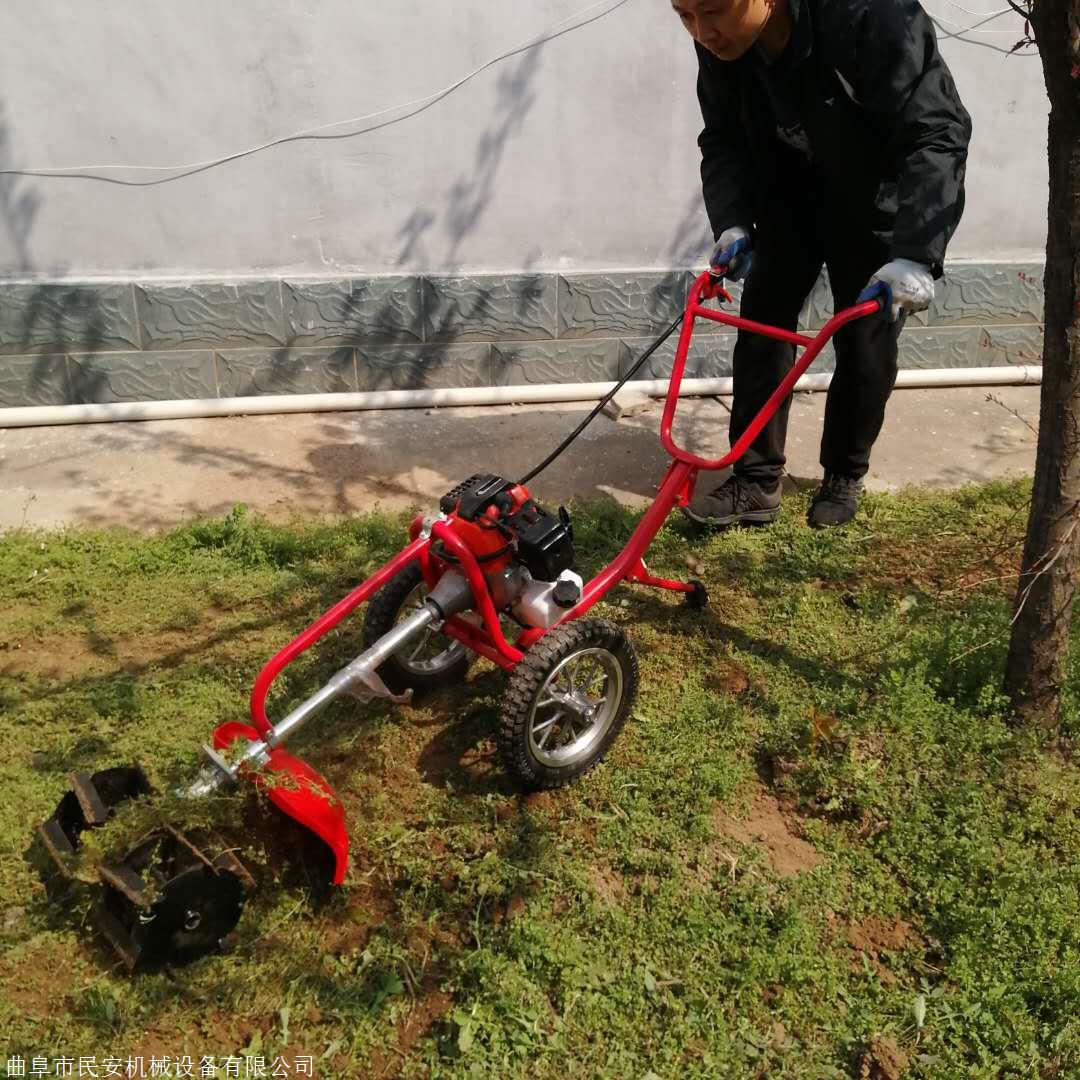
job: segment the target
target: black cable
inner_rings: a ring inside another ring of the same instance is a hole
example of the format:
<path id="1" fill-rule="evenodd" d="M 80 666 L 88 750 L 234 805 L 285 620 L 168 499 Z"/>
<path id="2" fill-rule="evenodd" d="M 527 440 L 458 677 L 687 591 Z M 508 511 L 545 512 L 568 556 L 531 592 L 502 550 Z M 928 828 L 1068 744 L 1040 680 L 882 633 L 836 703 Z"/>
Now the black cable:
<path id="1" fill-rule="evenodd" d="M 681 313 L 671 325 L 650 347 L 604 397 L 600 400 L 596 406 L 569 436 L 543 461 L 518 481 L 519 485 L 525 485 L 547 468 L 551 463 L 555 461 L 596 417 L 603 408 L 643 365 L 648 358 L 673 334 L 683 321 L 685 313 Z"/>

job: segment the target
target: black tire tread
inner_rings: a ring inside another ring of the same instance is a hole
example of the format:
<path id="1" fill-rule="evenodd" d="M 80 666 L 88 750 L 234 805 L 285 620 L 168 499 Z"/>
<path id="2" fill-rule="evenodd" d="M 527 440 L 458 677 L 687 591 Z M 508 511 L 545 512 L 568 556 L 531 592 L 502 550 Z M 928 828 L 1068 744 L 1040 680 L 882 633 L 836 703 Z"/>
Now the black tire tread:
<path id="1" fill-rule="evenodd" d="M 497 740 L 500 754 L 506 767 L 528 788 L 550 790 L 564 786 L 592 769 L 602 760 L 622 729 L 636 697 L 639 681 L 639 665 L 633 648 L 622 628 L 606 620 L 584 618 L 556 627 L 532 646 L 511 673 L 503 699 Z M 557 769 L 535 763 L 527 753 L 528 735 L 526 727 L 531 706 L 549 673 L 567 654 L 591 645 L 606 647 L 620 659 L 624 669 L 624 692 L 618 713 L 604 739 L 593 756 L 575 765 Z"/>

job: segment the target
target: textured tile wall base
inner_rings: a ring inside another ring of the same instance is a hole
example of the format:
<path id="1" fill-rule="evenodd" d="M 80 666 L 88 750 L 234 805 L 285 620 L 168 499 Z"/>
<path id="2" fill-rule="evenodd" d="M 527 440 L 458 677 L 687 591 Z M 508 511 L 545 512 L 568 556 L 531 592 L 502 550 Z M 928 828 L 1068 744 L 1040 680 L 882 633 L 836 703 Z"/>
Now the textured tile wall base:
<path id="1" fill-rule="evenodd" d="M 624 373 L 682 309 L 694 274 L 678 269 L 670 272 L 633 272 L 224 281 L 0 282 L 0 407 L 420 388 L 472 387 L 612 380 Z M 931 308 L 912 319 L 901 338 L 902 368 L 943 368 L 1038 363 L 1041 357 L 1042 266 L 1037 264 L 959 264 L 949 267 Z M 696 328 L 687 367 L 688 377 L 730 376 L 735 335 L 719 324 L 703 322 Z M 801 330 L 817 329 L 832 315 L 832 299 L 823 273 L 799 318 Z M 637 378 L 663 378 L 671 372 L 674 338 L 649 358 Z M 829 348 L 814 369 L 831 371 L 836 359 Z"/>

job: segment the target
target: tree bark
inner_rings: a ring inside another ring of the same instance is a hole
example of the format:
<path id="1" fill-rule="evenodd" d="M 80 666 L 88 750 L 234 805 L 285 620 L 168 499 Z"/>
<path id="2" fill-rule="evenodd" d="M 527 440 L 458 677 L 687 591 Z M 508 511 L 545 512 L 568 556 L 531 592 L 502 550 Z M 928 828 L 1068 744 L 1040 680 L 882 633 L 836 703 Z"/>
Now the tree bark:
<path id="1" fill-rule="evenodd" d="M 1046 87 L 1051 106 L 1048 133 L 1049 178 L 1048 231 L 1045 276 L 1045 332 L 1039 432 L 1031 509 L 1017 593 L 1006 669 L 1005 688 L 1019 721 L 1057 730 L 1061 720 L 1060 708 L 1080 550 L 1080 0 L 1033 0 L 1030 23 L 1041 55 Z"/>

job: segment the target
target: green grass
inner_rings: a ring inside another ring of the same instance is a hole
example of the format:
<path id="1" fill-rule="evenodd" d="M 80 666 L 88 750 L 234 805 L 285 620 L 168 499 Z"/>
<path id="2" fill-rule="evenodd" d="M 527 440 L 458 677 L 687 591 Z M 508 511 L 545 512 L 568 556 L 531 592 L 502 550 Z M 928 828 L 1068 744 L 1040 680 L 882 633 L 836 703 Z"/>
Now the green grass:
<path id="1" fill-rule="evenodd" d="M 838 1077 L 900 1074 L 916 1077 L 1080 1076 L 1080 772 L 1069 748 L 1079 731 L 1075 680 L 1067 689 L 1065 738 L 1054 748 L 1011 726 L 999 687 L 1027 488 L 1002 484 L 944 493 L 869 497 L 854 527 L 825 535 L 807 530 L 796 498 L 773 529 L 700 536 L 673 519 L 651 549 L 650 571 L 684 577 L 689 556 L 712 596 L 708 612 L 689 612 L 672 595 L 621 587 L 597 612 L 627 627 L 641 659 L 642 686 L 633 717 L 605 764 L 567 791 L 523 798 L 498 765 L 492 741 L 505 676 L 478 661 L 466 686 L 402 711 L 337 704 L 289 747 L 326 775 L 345 803 L 354 852 L 346 885 L 323 898 L 289 873 L 268 818 L 248 792 L 195 808 L 170 798 L 120 814 L 87 853 L 110 850 L 152 818 L 175 814 L 251 841 L 245 857 L 262 884 L 242 922 L 237 950 L 174 973 L 126 977 L 88 928 L 86 899 L 49 900 L 36 872 L 31 826 L 51 814 L 71 771 L 140 759 L 161 791 L 169 791 L 197 768 L 198 748 L 219 722 L 244 719 L 249 683 L 270 654 L 402 545 L 405 518 L 367 516 L 331 526 L 272 527 L 241 512 L 153 537 L 121 532 L 12 533 L 0 539 L 0 861 L 0 1051 L 3 1055 L 144 1056 L 313 1055 L 316 1076 Z M 270 699 L 276 717 L 360 649 L 357 617 L 287 671 Z M 613 556 L 634 518 L 608 503 L 574 509 L 580 563 L 591 571 Z M 778 846 L 803 869 L 781 876 Z"/>

